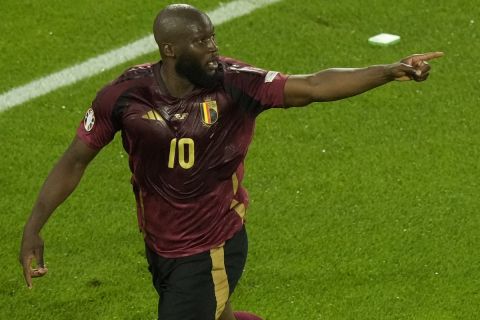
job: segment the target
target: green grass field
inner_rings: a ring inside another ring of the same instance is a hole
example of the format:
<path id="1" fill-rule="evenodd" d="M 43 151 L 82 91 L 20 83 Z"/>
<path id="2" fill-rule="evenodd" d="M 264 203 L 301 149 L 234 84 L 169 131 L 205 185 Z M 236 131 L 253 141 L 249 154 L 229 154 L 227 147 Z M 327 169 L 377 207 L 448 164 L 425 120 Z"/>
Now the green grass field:
<path id="1" fill-rule="evenodd" d="M 445 51 L 445 57 L 431 62 L 432 74 L 426 83 L 394 83 L 347 100 L 295 109 L 267 111 L 258 118 L 256 134 L 247 159 L 245 184 L 252 200 L 248 213 L 250 252 L 245 273 L 231 301 L 236 309 L 251 310 L 269 320 L 313 319 L 480 319 L 480 167 L 479 67 L 480 9 L 473 0 L 283 1 L 217 27 L 217 37 L 222 53 L 268 69 L 292 73 L 308 73 L 331 67 L 354 67 L 393 62 L 414 52 Z M 97 90 L 130 65 L 159 59 L 155 52 L 80 82 L 0 113 L 0 232 L 1 238 L 0 319 L 156 319 L 157 298 L 146 267 L 142 237 L 137 228 L 134 199 L 130 189 L 127 159 L 118 137 L 96 157 L 74 194 L 56 212 L 42 232 L 49 275 L 35 280 L 33 290 L 26 289 L 17 256 L 23 226 L 46 175 L 73 138 L 77 126 Z M 155 14 L 167 1 L 89 1 L 23 1 L 2 2 L 0 33 L 0 93 L 128 43 L 149 34 Z M 390 47 L 372 47 L 366 42 L 370 36 L 383 32 L 402 35 L 402 42 Z M 206 11 L 218 7 L 219 1 L 196 0 L 189 2 Z"/>

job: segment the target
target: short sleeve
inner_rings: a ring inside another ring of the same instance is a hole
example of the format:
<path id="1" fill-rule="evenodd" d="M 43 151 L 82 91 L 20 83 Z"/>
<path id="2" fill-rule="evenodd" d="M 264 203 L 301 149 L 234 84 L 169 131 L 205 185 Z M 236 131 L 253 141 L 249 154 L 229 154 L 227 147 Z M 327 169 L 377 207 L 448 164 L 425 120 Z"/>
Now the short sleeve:
<path id="1" fill-rule="evenodd" d="M 113 122 L 113 111 L 116 99 L 118 95 L 115 92 L 111 87 L 106 87 L 98 93 L 90 108 L 86 112 L 85 116 L 79 125 L 77 131 L 77 136 L 89 146 L 94 149 L 101 149 L 111 141 L 112 141 L 117 130 Z"/>
<path id="2" fill-rule="evenodd" d="M 227 89 L 235 100 L 242 105 L 246 106 L 250 110 L 257 114 L 269 108 L 280 107 L 284 106 L 284 88 L 288 77 L 280 72 L 273 71 L 269 71 L 254 67 L 238 62 L 234 62 L 228 61 L 225 66 L 225 78 L 224 83 Z"/>

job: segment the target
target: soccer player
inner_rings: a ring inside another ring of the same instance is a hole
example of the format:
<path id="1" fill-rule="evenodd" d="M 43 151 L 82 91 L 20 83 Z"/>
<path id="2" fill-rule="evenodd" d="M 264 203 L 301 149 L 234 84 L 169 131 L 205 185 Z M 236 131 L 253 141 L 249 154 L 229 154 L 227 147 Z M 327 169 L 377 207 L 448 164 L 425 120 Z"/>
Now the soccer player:
<path id="1" fill-rule="evenodd" d="M 112 140 L 116 132 L 120 131 L 132 174 L 132 183 L 137 205 L 138 222 L 146 243 L 146 254 L 154 286 L 159 294 L 158 317 L 162 320 L 246 320 L 261 319 L 252 314 L 232 311 L 229 300 L 242 273 L 247 255 L 247 236 L 243 220 L 249 199 L 242 185 L 244 170 L 243 164 L 253 133 L 256 116 L 269 108 L 303 106 L 316 102 L 336 100 L 356 95 L 395 80 L 427 80 L 430 68 L 426 61 L 444 55 L 437 52 L 409 56 L 396 63 L 351 69 L 330 69 L 307 75 L 290 75 L 259 69 L 233 59 L 219 56 L 214 27 L 206 14 L 189 5 L 169 5 L 160 12 L 154 22 L 153 32 L 160 51 L 161 61 L 132 67 L 100 90 L 79 126 L 74 140 L 46 179 L 24 229 L 20 257 L 27 286 L 32 287 L 32 278 L 46 275 L 43 254 L 43 241 L 39 233 L 52 213 L 75 189 L 88 165 L 101 149 Z"/>

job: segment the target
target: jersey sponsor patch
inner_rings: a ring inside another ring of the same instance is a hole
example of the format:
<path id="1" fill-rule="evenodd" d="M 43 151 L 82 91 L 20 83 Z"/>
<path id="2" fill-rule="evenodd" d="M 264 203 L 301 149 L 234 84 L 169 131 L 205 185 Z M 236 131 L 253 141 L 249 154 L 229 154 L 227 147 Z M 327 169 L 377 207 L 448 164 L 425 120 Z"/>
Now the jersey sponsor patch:
<path id="1" fill-rule="evenodd" d="M 264 82 L 267 83 L 271 83 L 279 73 L 279 72 L 274 71 L 270 71 L 266 74 Z"/>
<path id="2" fill-rule="evenodd" d="M 95 116 L 94 112 L 92 108 L 89 108 L 86 113 L 84 119 L 84 127 L 87 132 L 89 132 L 93 129 L 95 122 Z"/>
<path id="3" fill-rule="evenodd" d="M 200 104 L 202 122 L 207 125 L 210 125 L 216 122 L 218 118 L 218 111 L 217 104 L 215 100 L 211 100 L 213 101 L 206 101 Z"/>

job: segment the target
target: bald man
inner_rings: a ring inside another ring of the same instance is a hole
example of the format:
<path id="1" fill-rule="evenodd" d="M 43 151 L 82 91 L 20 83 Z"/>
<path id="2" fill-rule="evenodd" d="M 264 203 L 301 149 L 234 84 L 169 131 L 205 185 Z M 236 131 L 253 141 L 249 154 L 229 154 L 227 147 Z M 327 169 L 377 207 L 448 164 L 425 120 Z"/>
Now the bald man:
<path id="1" fill-rule="evenodd" d="M 396 63 L 355 69 L 330 69 L 307 75 L 288 75 L 256 68 L 234 59 L 218 56 L 214 27 L 206 14 L 189 5 L 170 5 L 162 10 L 155 19 L 153 30 L 162 61 L 132 67 L 111 83 L 100 90 L 77 130 L 77 135 L 46 180 L 24 229 L 20 257 L 27 286 L 32 287 L 32 278 L 46 275 L 43 256 L 43 242 L 39 232 L 52 213 L 74 190 L 88 165 L 101 149 L 112 140 L 116 132 L 121 131 L 124 149 L 128 153 L 140 229 L 144 235 L 147 258 L 154 286 L 159 294 L 158 318 L 162 320 L 252 320 L 261 318 L 246 312 L 233 313 L 229 301 L 245 265 L 248 244 L 244 221 L 249 198 L 242 185 L 245 155 L 252 139 L 255 120 L 260 113 L 270 108 L 304 106 L 314 102 L 337 100 L 356 95 L 395 80 L 427 80 L 430 68 L 426 61 L 442 56 L 440 52 L 412 55 Z"/>

